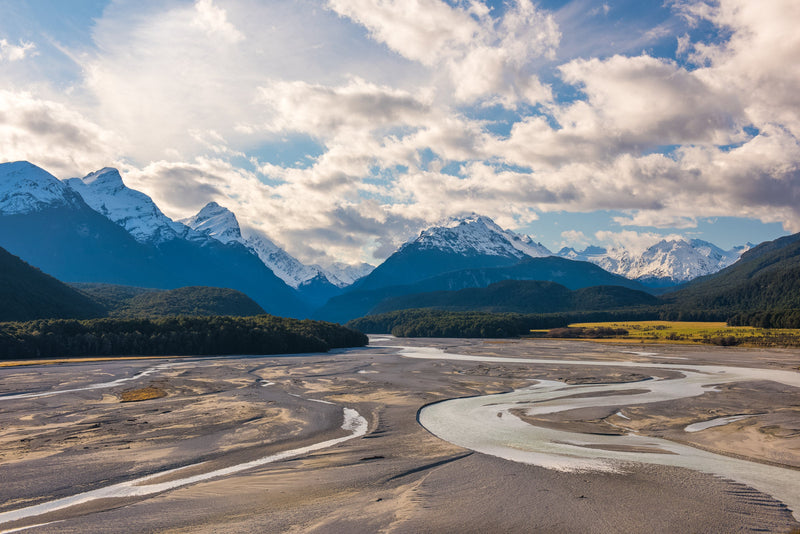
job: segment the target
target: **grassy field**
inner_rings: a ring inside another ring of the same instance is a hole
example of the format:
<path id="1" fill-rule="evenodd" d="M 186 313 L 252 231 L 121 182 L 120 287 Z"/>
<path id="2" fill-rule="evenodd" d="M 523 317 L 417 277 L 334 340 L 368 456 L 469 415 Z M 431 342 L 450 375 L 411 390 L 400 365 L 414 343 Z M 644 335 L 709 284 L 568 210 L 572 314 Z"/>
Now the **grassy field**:
<path id="1" fill-rule="evenodd" d="M 729 346 L 800 346 L 800 329 L 764 329 L 752 327 L 731 327 L 722 322 L 623 321 L 604 323 L 581 323 L 571 324 L 568 329 L 553 329 L 547 337 L 558 337 L 565 330 L 573 331 L 562 337 L 594 338 L 600 340 L 622 340 L 646 343 L 662 343 L 711 344 Z M 611 334 L 612 329 L 618 333 Z"/>

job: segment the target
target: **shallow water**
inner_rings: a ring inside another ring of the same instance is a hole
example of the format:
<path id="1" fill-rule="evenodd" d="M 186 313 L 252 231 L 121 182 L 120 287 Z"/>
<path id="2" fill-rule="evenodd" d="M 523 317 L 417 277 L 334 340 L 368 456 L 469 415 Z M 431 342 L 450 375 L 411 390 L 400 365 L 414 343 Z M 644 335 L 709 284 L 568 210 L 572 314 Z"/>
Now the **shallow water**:
<path id="1" fill-rule="evenodd" d="M 686 426 L 683 431 L 692 433 L 719 426 L 722 426 L 757 415 L 763 415 L 761 414 L 751 414 L 747 415 L 742 415 L 722 417 L 706 421 L 691 424 Z"/>
<path id="2" fill-rule="evenodd" d="M 564 471 L 590 470 L 624 472 L 628 463 L 637 462 L 682 467 L 716 475 L 743 483 L 771 495 L 791 508 L 800 520 L 800 473 L 796 470 L 737 459 L 712 453 L 666 440 L 632 434 L 617 436 L 578 433 L 532 426 L 517 417 L 510 411 L 523 409 L 529 415 L 549 414 L 579 408 L 605 406 L 621 408 L 626 406 L 698 396 L 719 384 L 752 380 L 770 380 L 800 388 L 800 373 L 788 371 L 705 365 L 535 359 L 448 354 L 433 348 L 405 347 L 401 353 L 404 357 L 417 358 L 508 363 L 598 366 L 636 368 L 643 372 L 649 369 L 667 369 L 680 372 L 683 376 L 675 379 L 656 379 L 628 383 L 571 385 L 557 381 L 541 381 L 529 387 L 503 394 L 450 400 L 427 406 L 419 412 L 419 422 L 434 435 L 465 448 L 519 462 Z M 644 393 L 624 394 L 630 390 L 648 390 Z M 567 398 L 580 392 L 581 398 Z"/>
<path id="3" fill-rule="evenodd" d="M 83 391 L 102 389 L 114 387 L 149 376 L 163 370 L 180 365 L 177 363 L 167 363 L 148 368 L 132 376 L 126 378 L 122 378 L 107 382 L 91 384 L 82 387 L 59 390 L 44 391 L 20 394 L 4 395 L 0 396 L 0 401 L 9 400 L 32 398 L 48 397 L 66 393 L 71 393 Z"/>
<path id="4" fill-rule="evenodd" d="M 178 473 L 189 468 L 203 465 L 204 462 L 193 464 L 120 483 L 25 508 L 0 513 L 0 524 L 11 522 L 30 517 L 34 517 L 80 504 L 100 499 L 111 498 L 140 497 L 162 492 L 195 483 L 240 472 L 271 463 L 333 446 L 366 434 L 369 422 L 354 409 L 344 407 L 343 412 L 344 421 L 341 428 L 351 433 L 345 436 L 282 452 L 251 461 L 195 475 L 158 483 L 149 482 L 154 479 Z"/>

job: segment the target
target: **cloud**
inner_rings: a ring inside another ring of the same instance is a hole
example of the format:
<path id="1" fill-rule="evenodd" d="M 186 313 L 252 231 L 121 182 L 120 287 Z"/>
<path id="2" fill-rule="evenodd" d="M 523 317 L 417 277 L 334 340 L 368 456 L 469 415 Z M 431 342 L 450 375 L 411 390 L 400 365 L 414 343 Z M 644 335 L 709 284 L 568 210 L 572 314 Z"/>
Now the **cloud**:
<path id="1" fill-rule="evenodd" d="M 699 25 L 690 28 L 677 16 L 608 29 L 621 13 L 576 0 L 553 14 L 526 0 L 507 2 L 492 8 L 480 1 L 404 0 L 329 0 L 323 4 L 283 0 L 266 3 L 245 0 L 145 3 L 120 1 L 110 2 L 91 32 L 91 41 L 83 49 L 67 50 L 86 77 L 63 97 L 57 84 L 31 84 L 28 91 L 0 91 L 0 157 L 31 160 L 63 176 L 78 175 L 122 161 L 128 183 L 153 196 L 168 215 L 184 218 L 212 199 L 232 208 L 245 226 L 257 227 L 305 261 L 380 259 L 421 228 L 445 216 L 472 211 L 484 213 L 512 229 L 534 221 L 540 212 L 614 210 L 620 225 L 689 228 L 702 216 L 736 215 L 783 222 L 786 228 L 800 230 L 800 143 L 800 76 L 797 2 L 779 0 L 757 3 L 735 0 L 671 3 L 676 12 Z M 293 138 L 311 139 L 315 152 L 286 159 L 271 152 L 275 143 L 291 144 Z M 676 45 L 678 60 L 638 52 L 653 43 Z M 0 41 L 0 57 L 9 62 L 11 46 L 27 57 L 37 50 Z M 614 237 L 640 243 L 658 235 L 633 233 Z M 700 23 L 718 30 L 706 40 L 698 39 Z M 34 73 L 34 62 L 16 61 L 12 68 Z M 580 234 L 563 234 L 577 244 Z"/>
<path id="2" fill-rule="evenodd" d="M 37 98 L 30 93 L 0 90 L 0 161 L 28 160 L 63 178 L 85 174 L 85 169 L 97 169 L 117 160 L 119 140 L 115 134 L 102 128 L 74 110 L 56 102 Z"/>
<path id="3" fill-rule="evenodd" d="M 595 233 L 595 236 L 601 244 L 613 249 L 622 249 L 627 251 L 634 255 L 640 254 L 653 245 L 663 240 L 677 240 L 684 239 L 683 235 L 675 234 L 666 235 L 649 232 L 640 232 L 625 230 L 619 232 L 607 231 L 603 230 Z"/>
<path id="4" fill-rule="evenodd" d="M 9 62 L 18 61 L 23 59 L 27 56 L 34 56 L 38 54 L 35 44 L 31 42 L 27 42 L 20 40 L 18 45 L 11 44 L 5 39 L 0 39 L 0 62 L 8 61 Z"/>
<path id="5" fill-rule="evenodd" d="M 561 247 L 571 247 L 579 250 L 584 248 L 591 244 L 591 242 L 587 236 L 583 232 L 574 230 L 568 230 L 561 233 L 562 240 Z"/>
<path id="6" fill-rule="evenodd" d="M 698 76 L 669 61 L 648 56 L 629 57 L 615 56 L 607 59 L 574 60 L 558 68 L 564 81 L 580 88 L 586 98 L 568 104 L 551 106 L 552 115 L 558 126 L 554 128 L 545 117 L 532 116 L 514 124 L 509 138 L 498 143 L 494 148 L 511 162 L 536 168 L 558 166 L 577 161 L 597 162 L 626 153 L 639 153 L 662 146 L 686 144 L 728 144 L 745 139 L 742 107 L 734 96 L 709 86 Z"/>
<path id="7" fill-rule="evenodd" d="M 391 49 L 404 57 L 445 73 L 457 102 L 469 102 L 492 98 L 507 106 L 514 106 L 521 101 L 532 103 L 549 100 L 551 96 L 548 88 L 541 84 L 530 68 L 533 61 L 541 57 L 552 57 L 561 36 L 552 16 L 540 10 L 529 0 L 518 0 L 505 6 L 505 12 L 494 18 L 490 9 L 482 2 L 473 2 L 452 6 L 440 0 L 328 0 L 328 7 L 368 29 L 372 38 L 387 45 Z"/>
<path id="8" fill-rule="evenodd" d="M 192 20 L 192 25 L 201 29 L 207 33 L 212 37 L 218 37 L 229 42 L 235 43 L 244 39 L 244 35 L 236 29 L 236 27 L 227 20 L 227 11 L 214 5 L 212 0 L 196 0 L 194 7 L 197 13 Z"/>
<path id="9" fill-rule="evenodd" d="M 319 137 L 327 137 L 351 130 L 368 131 L 387 127 L 419 124 L 431 111 L 430 103 L 416 97 L 405 91 L 367 82 L 355 77 L 346 85 L 335 87 L 298 81 L 275 81 L 260 88 L 258 102 L 264 104 L 273 111 L 266 124 L 266 129 L 277 131 L 295 131 L 307 133 Z"/>
<path id="10" fill-rule="evenodd" d="M 746 103 L 745 110 L 751 122 L 758 126 L 769 123 L 780 123 L 796 136 L 800 135 L 800 95 L 796 89 L 800 75 L 797 58 L 800 53 L 800 36 L 796 30 L 800 14 L 800 4 L 791 0 L 773 0 L 762 2 L 749 2 L 745 0 L 722 0 L 715 4 L 704 2 L 685 2 L 679 6 L 683 13 L 698 20 L 704 19 L 730 33 L 730 38 L 720 43 L 693 42 L 693 61 L 709 67 L 700 71 L 709 81 L 739 94 Z"/>

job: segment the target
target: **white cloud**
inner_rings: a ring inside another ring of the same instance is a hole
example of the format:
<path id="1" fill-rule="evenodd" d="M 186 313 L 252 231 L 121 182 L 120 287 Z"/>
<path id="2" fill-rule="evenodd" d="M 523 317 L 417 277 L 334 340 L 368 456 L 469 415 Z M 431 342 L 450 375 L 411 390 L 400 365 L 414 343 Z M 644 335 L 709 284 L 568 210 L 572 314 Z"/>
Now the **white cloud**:
<path id="1" fill-rule="evenodd" d="M 663 240 L 677 240 L 684 239 L 683 235 L 677 234 L 662 235 L 650 232 L 639 232 L 627 230 L 616 232 L 603 230 L 595 233 L 595 236 L 601 244 L 609 248 L 627 250 L 633 255 L 640 254 L 653 245 Z"/>
<path id="2" fill-rule="evenodd" d="M 0 90 L 0 161 L 28 160 L 63 178 L 85 174 L 86 169 L 98 169 L 117 160 L 119 140 L 114 133 L 100 127 L 79 113 L 59 103 L 37 98 L 30 93 Z"/>
<path id="3" fill-rule="evenodd" d="M 530 64 L 540 57 L 552 57 L 561 36 L 552 16 L 541 11 L 529 0 L 517 0 L 507 5 L 503 14 L 496 19 L 484 3 L 476 2 L 452 6 L 440 0 L 328 0 L 329 8 L 367 28 L 374 39 L 383 43 L 402 56 L 437 70 L 443 70 L 449 81 L 453 95 L 458 102 L 471 102 L 487 98 L 495 98 L 506 106 L 513 106 L 521 100 L 533 103 L 548 100 L 551 92 L 535 77 Z"/>
<path id="4" fill-rule="evenodd" d="M 27 56 L 34 56 L 38 54 L 35 44 L 31 42 L 27 42 L 20 40 L 18 45 L 11 44 L 5 39 L 0 39 L 0 62 L 6 61 L 10 62 L 22 60 Z"/>
<path id="5" fill-rule="evenodd" d="M 779 123 L 790 129 L 794 136 L 800 135 L 800 93 L 796 89 L 800 80 L 800 65 L 797 60 L 800 55 L 800 33 L 796 30 L 800 16 L 800 4 L 792 0 L 773 0 L 758 2 L 750 2 L 746 0 L 722 0 L 718 3 L 692 2 L 681 5 L 684 12 L 709 21 L 731 33 L 731 38 L 719 44 L 694 43 L 694 58 L 699 63 L 709 65 L 701 72 L 710 82 L 738 93 L 746 104 L 745 108 L 749 119 L 758 126 L 768 123 Z"/>
<path id="6" fill-rule="evenodd" d="M 244 35 L 236 29 L 236 27 L 227 20 L 227 11 L 214 5 L 213 0 L 196 0 L 195 5 L 196 16 L 192 19 L 192 25 L 200 28 L 212 37 L 218 37 L 226 41 L 234 43 L 244 39 Z"/>
<path id="7" fill-rule="evenodd" d="M 274 112 L 264 125 L 267 129 L 275 131 L 299 131 L 323 138 L 339 134 L 343 131 L 359 130 L 367 132 L 385 127 L 415 125 L 424 120 L 431 111 L 429 102 L 421 100 L 405 91 L 370 83 L 355 77 L 347 85 L 334 87 L 300 81 L 275 81 L 261 88 L 258 102 L 264 104 Z"/>
<path id="8" fill-rule="evenodd" d="M 621 225 L 689 228 L 700 216 L 737 215 L 783 222 L 787 229 L 800 230 L 800 143 L 800 64 L 799 9 L 794 1 L 722 0 L 718 3 L 686 2 L 676 7 L 681 13 L 724 29 L 722 43 L 691 42 L 685 27 L 675 33 L 681 58 L 695 58 L 698 69 L 646 54 L 628 56 L 606 50 L 659 40 L 674 20 L 647 32 L 637 28 L 624 43 L 583 50 L 580 58 L 556 64 L 556 54 L 574 58 L 558 48 L 564 28 L 556 27 L 555 17 L 527 0 L 514 1 L 492 10 L 483 1 L 447 2 L 439 0 L 329 0 L 324 10 L 295 0 L 198 2 L 111 2 L 92 32 L 93 45 L 70 55 L 85 71 L 85 79 L 59 104 L 55 86 L 31 85 L 29 92 L 0 91 L 0 157 L 31 160 L 65 177 L 125 160 L 127 182 L 149 194 L 172 216 L 184 217 L 213 199 L 235 211 L 244 224 L 259 228 L 305 260 L 368 259 L 371 251 L 381 256 L 425 225 L 448 215 L 476 210 L 511 228 L 535 220 L 539 211 L 622 210 Z M 298 134 L 311 137 L 319 150 L 299 163 L 283 164 L 268 152 L 275 140 Z M 543 65 L 558 77 L 577 94 L 567 102 L 554 99 L 552 88 L 538 78 Z M 611 242 L 643 243 L 661 236 L 635 233 L 603 236 Z M 0 41 L 0 57 L 9 62 L 11 46 L 26 58 L 36 49 Z M 561 21 L 572 11 L 584 17 L 590 2 L 578 1 L 558 12 Z M 599 25 L 584 41 L 598 44 Z M 598 22 L 614 15 L 598 7 Z M 565 233 L 561 238 L 578 243 L 581 235 Z M 29 68 L 29 62 L 15 62 L 14 69 Z M 573 42 L 585 37 L 565 34 Z"/>
<path id="9" fill-rule="evenodd" d="M 561 232 L 561 239 L 562 237 L 561 247 L 571 247 L 577 250 L 583 249 L 592 243 L 590 240 L 582 231 L 570 230 Z"/>

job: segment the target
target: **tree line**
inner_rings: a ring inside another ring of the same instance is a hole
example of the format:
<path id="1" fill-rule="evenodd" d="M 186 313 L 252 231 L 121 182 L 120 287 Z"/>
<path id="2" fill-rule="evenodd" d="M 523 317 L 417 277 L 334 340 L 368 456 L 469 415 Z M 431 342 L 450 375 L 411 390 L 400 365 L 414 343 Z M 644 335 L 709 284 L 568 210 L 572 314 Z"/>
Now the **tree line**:
<path id="1" fill-rule="evenodd" d="M 117 319 L 67 320 L 63 319 L 0 323 L 0 359 L 89 356 L 156 355 L 196 355 L 269 354 L 323 352 L 336 348 L 364 346 L 369 342 L 364 334 L 337 324 L 319 321 L 290 319 L 268 315 L 251 317 L 237 317 L 225 316 L 197 317 L 183 316 L 152 319 Z"/>

